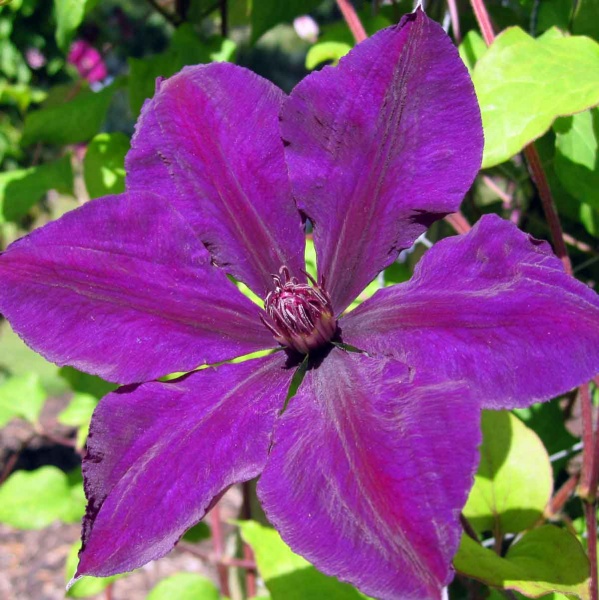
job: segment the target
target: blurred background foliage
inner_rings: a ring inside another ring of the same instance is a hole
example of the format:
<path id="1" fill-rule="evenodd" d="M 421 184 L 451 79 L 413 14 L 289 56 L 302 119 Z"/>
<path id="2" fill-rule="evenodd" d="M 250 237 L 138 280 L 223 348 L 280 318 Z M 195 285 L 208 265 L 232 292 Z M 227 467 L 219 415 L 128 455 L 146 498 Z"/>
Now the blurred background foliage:
<path id="1" fill-rule="evenodd" d="M 143 101 L 153 94 L 156 77 L 169 77 L 185 65 L 230 60 L 269 78 L 287 92 L 311 70 L 335 63 L 355 44 L 334 0 L 11 0 L 0 7 L 0 252 L 11 242 L 89 200 L 124 190 L 124 159 Z M 488 0 L 487 5 L 497 32 L 504 31 L 487 50 L 468 2 L 457 0 L 458 22 L 452 20 L 445 0 L 426 2 L 427 11 L 452 35 L 473 78 L 482 108 L 486 139 L 484 165 L 461 210 L 472 224 L 484 213 L 496 212 L 538 238 L 549 239 L 549 230 L 522 149 L 535 139 L 559 214 L 576 276 L 597 290 L 599 266 L 599 0 Z M 580 505 L 575 496 L 581 451 L 579 403 L 575 392 L 550 402 L 510 413 L 486 413 L 481 465 L 465 513 L 480 544 L 465 536 L 455 564 L 459 574 L 449 592 L 451 599 L 509 597 L 588 598 L 588 566 Z M 69 368 L 58 368 L 29 350 L 0 318 L 0 532 L 12 541 L 0 542 L 0 593 L 5 598 L 61 598 L 64 584 L 62 572 L 41 592 L 34 570 L 44 565 L 42 538 L 20 537 L 79 522 L 85 505 L 79 466 L 92 413 L 100 398 L 116 386 Z M 228 593 L 234 599 L 252 596 L 275 599 L 364 597 L 351 587 L 324 576 L 287 548 L 253 503 L 251 513 L 239 495 L 229 497 L 229 516 L 236 517 L 241 509 L 245 521 L 224 531 L 202 524 L 190 531 L 179 546 L 207 567 L 200 572 L 172 572 L 124 583 L 130 576 L 100 580 L 85 578 L 68 591 L 72 597 L 173 598 L 217 599 Z M 364 291 L 360 301 L 382 286 L 406 280 L 429 243 L 455 232 L 442 221 Z M 355 1 L 359 16 L 369 34 L 398 21 L 413 5 L 405 1 Z M 72 548 L 54 565 L 69 578 L 75 567 L 78 544 L 75 525 L 65 539 Z M 23 579 L 12 554 L 20 539 L 26 541 L 31 577 Z M 228 560 L 211 551 L 215 536 L 226 536 Z M 313 247 L 309 239 L 306 254 L 309 270 L 316 271 Z M 258 565 L 258 581 L 245 559 Z M 591 387 L 596 406 L 599 400 L 596 386 Z"/>

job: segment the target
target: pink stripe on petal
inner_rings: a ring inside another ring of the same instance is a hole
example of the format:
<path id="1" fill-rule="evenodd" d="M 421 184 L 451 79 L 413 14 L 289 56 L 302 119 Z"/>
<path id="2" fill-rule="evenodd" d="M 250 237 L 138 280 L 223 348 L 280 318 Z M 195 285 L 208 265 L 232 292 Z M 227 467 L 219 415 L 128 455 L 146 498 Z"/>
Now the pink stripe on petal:
<path id="1" fill-rule="evenodd" d="M 536 240 L 493 214 L 482 218 L 469 233 L 440 241 L 423 256 L 409 282 L 383 289 L 340 321 L 343 340 L 371 353 L 393 356 L 408 363 L 420 374 L 437 373 L 453 380 L 465 380 L 479 398 L 483 407 L 495 409 L 521 407 L 559 395 L 599 374 L 599 297 L 594 291 L 565 273 L 562 264 L 552 253 L 547 243 Z"/>
<path id="2" fill-rule="evenodd" d="M 274 445 L 258 485 L 258 493 L 268 518 L 291 548 L 312 562 L 321 571 L 357 586 L 362 592 L 383 599 L 433 599 L 441 597 L 441 588 L 453 579 L 451 561 L 460 540 L 459 515 L 471 486 L 478 458 L 477 445 L 480 441 L 478 405 L 463 386 L 426 377 L 410 380 L 410 371 L 396 360 L 371 358 L 334 348 L 318 367 L 308 371 L 297 395 L 291 398 L 287 409 L 275 427 Z"/>
<path id="3" fill-rule="evenodd" d="M 300 208 L 314 223 L 319 276 L 325 278 L 337 314 L 341 313 L 379 272 L 393 261 L 401 250 L 411 246 L 433 221 L 457 209 L 480 167 L 483 143 L 480 113 L 469 75 L 449 37 L 420 10 L 403 18 L 399 25 L 383 30 L 359 45 L 335 67 L 327 67 L 310 75 L 297 85 L 283 106 L 281 124 L 293 193 Z"/>
<path id="4" fill-rule="evenodd" d="M 255 351 L 278 346 L 260 320 L 261 309 L 241 294 L 222 272 L 211 265 L 209 255 L 179 214 L 148 192 L 95 200 L 15 242 L 0 257 L 0 310 L 27 344 L 51 361 L 61 365 L 67 364 L 112 381 L 130 383 L 148 380 L 177 371 L 188 371 L 206 362 L 217 362 Z"/>
<path id="5" fill-rule="evenodd" d="M 266 461 L 274 421 L 284 402 L 293 372 L 285 367 L 285 354 L 281 352 L 260 359 L 203 370 L 169 383 L 150 382 L 137 387 L 122 388 L 102 399 L 92 418 L 87 453 L 83 465 L 88 508 L 83 524 L 83 543 L 77 575 L 106 576 L 132 570 L 169 552 L 184 532 L 203 518 L 214 499 L 231 485 L 251 479 L 260 473 Z"/>
<path id="6" fill-rule="evenodd" d="M 216 264 L 245 283 L 262 298 L 272 287 L 271 274 L 276 274 L 286 264 L 295 276 L 302 278 L 304 237 L 301 219 L 292 199 L 277 118 L 284 93 L 266 80 L 243 68 L 223 63 L 189 67 L 160 84 L 153 99 L 145 104 L 127 160 L 127 189 L 151 189 L 163 194 L 165 201 L 182 214 L 211 253 Z"/>

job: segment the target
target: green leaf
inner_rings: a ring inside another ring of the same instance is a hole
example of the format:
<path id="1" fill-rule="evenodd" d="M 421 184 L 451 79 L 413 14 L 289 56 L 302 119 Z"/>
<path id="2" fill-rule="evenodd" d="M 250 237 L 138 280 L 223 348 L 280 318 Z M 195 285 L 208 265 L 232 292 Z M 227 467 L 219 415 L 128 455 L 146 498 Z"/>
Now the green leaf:
<path id="1" fill-rule="evenodd" d="M 66 473 L 53 466 L 45 466 L 33 471 L 15 471 L 0 488 L 0 521 L 7 524 L 20 529 L 41 529 L 56 521 L 62 521 L 67 523 L 78 522 L 84 513 L 85 503 L 82 485 L 80 481 L 72 485 Z"/>
<path id="2" fill-rule="evenodd" d="M 474 484 L 464 510 L 464 514 L 478 532 L 491 531 L 497 536 L 510 532 L 520 532 L 531 526 L 542 517 L 544 509 L 550 498 L 553 485 L 551 465 L 546 451 L 538 436 L 515 416 L 505 411 L 483 411 L 482 420 L 483 442 L 480 450 L 481 458 Z"/>
<path id="3" fill-rule="evenodd" d="M 283 2 L 279 0 L 254 0 L 252 4 L 251 19 L 252 34 L 251 39 L 252 43 L 258 40 L 262 35 L 275 26 L 280 23 L 289 23 L 296 17 L 313 11 L 323 0 L 287 0 Z"/>
<path id="4" fill-rule="evenodd" d="M 468 69 L 471 73 L 479 59 L 484 55 L 487 50 L 487 47 L 481 35 L 475 30 L 470 30 L 464 37 L 462 42 L 458 48 L 460 56 Z"/>
<path id="5" fill-rule="evenodd" d="M 13 375 L 20 375 L 32 372 L 37 373 L 44 388 L 47 392 L 56 395 L 69 391 L 63 379 L 58 375 L 59 367 L 47 361 L 28 347 L 9 326 L 8 322 L 4 321 L 0 326 L 0 370 Z"/>
<path id="6" fill-rule="evenodd" d="M 498 164 L 508 159 L 529 143 L 545 133 L 557 117 L 569 115 L 585 110 L 599 103 L 599 44 L 589 38 L 576 36 L 564 37 L 553 29 L 535 40 L 518 27 L 511 27 L 500 34 L 492 45 L 477 63 L 473 72 L 473 80 L 481 108 L 485 138 L 483 167 L 487 168 Z"/>
<path id="7" fill-rule="evenodd" d="M 20 220 L 49 190 L 54 189 L 61 193 L 68 194 L 73 194 L 73 173 L 71 165 L 71 159 L 70 154 L 56 161 L 33 167 L 0 173 L 0 222 Z"/>
<path id="8" fill-rule="evenodd" d="M 188 542 L 195 543 L 210 538 L 211 534 L 210 528 L 205 522 L 201 521 L 199 523 L 187 530 L 182 539 Z"/>
<path id="9" fill-rule="evenodd" d="M 582 223 L 590 234 L 599 237 L 599 211 L 593 209 L 590 205 L 580 201 L 565 189 L 555 170 L 555 154 L 556 154 L 554 129 L 551 129 L 542 137 L 535 144 L 541 158 L 544 170 L 547 178 L 556 204 L 560 214 L 574 221 Z"/>
<path id="10" fill-rule="evenodd" d="M 35 373 L 27 373 L 22 375 L 13 376 L 0 383 L 0 427 L 4 427 L 12 418 L 20 417 L 29 421 L 32 423 L 36 423 L 47 396 L 46 392 L 41 384 L 39 376 Z"/>
<path id="11" fill-rule="evenodd" d="M 512 411 L 531 429 L 538 435 L 547 451 L 550 455 L 570 448 L 576 443 L 577 439 L 566 428 L 564 422 L 564 415 L 557 399 L 552 401 L 534 404 L 528 407 Z M 555 473 L 568 462 L 568 458 L 564 457 L 563 459 L 555 461 L 552 465 Z"/>
<path id="12" fill-rule="evenodd" d="M 577 35 L 585 35 L 593 38 L 599 41 L 599 0 L 585 0 L 577 2 L 572 26 L 572 32 Z"/>
<path id="13" fill-rule="evenodd" d="M 555 170 L 563 186 L 569 193 L 580 201 L 587 204 L 599 211 L 599 109 L 595 108 L 572 116 L 558 119 L 554 125 L 556 136 Z"/>
<path id="14" fill-rule="evenodd" d="M 357 600 L 368 598 L 351 586 L 319 572 L 303 558 L 293 553 L 281 539 L 277 531 L 253 521 L 238 522 L 243 539 L 253 548 L 259 571 L 264 580 L 273 600 L 304 600 L 308 598 L 325 598 L 329 600 Z"/>
<path id="15" fill-rule="evenodd" d="M 89 428 L 92 416 L 98 402 L 97 398 L 92 395 L 79 392 L 81 393 L 75 393 L 69 404 L 57 417 L 58 422 L 68 426 L 79 428 L 77 435 L 77 447 L 82 448 L 85 444 L 89 432 Z"/>
<path id="16" fill-rule="evenodd" d="M 118 132 L 113 134 L 103 133 L 96 135 L 88 146 L 84 160 L 84 175 L 86 187 L 91 198 L 95 198 L 110 194 L 118 194 L 123 192 L 125 188 L 125 173 L 124 160 L 130 146 L 129 138 L 123 134 Z"/>
<path id="17" fill-rule="evenodd" d="M 55 34 L 57 44 L 63 52 L 67 52 L 74 35 L 82 22 L 86 12 L 86 6 L 89 0 L 54 0 L 54 11 L 57 28 Z"/>
<path id="18" fill-rule="evenodd" d="M 209 579 L 198 574 L 181 572 L 173 575 L 159 582 L 149 593 L 146 600 L 170 600 L 174 599 L 181 600 L 219 600 L 220 596 L 219 591 Z"/>
<path id="19" fill-rule="evenodd" d="M 60 376 L 66 380 L 73 391 L 91 395 L 98 399 L 111 392 L 117 389 L 118 385 L 105 381 L 99 377 L 82 372 L 72 367 L 65 366 L 60 369 Z"/>
<path id="20" fill-rule="evenodd" d="M 88 141 L 97 134 L 104 121 L 110 104 L 115 92 L 121 84 L 119 80 L 97 92 L 85 89 L 69 100 L 65 98 L 59 103 L 55 103 L 55 99 L 50 96 L 51 104 L 30 113 L 26 116 L 22 142 L 24 146 L 38 142 L 63 145 Z"/>
<path id="21" fill-rule="evenodd" d="M 168 49 L 160 54 L 142 59 L 130 58 L 129 93 L 131 110 L 136 116 L 141 109 L 144 100 L 153 96 L 155 88 L 155 82 L 158 77 L 170 77 L 187 65 L 194 65 L 199 63 L 220 62 L 225 62 L 233 60 L 237 48 L 232 40 L 216 37 L 204 42 L 189 23 L 180 26 L 173 35 Z"/>
<path id="22" fill-rule="evenodd" d="M 78 598 L 93 596 L 99 594 L 109 586 L 113 581 L 124 576 L 122 575 L 103 578 L 99 577 L 85 576 L 79 579 L 71 586 L 66 594 L 67 597 Z M 69 583 L 76 570 L 78 562 L 78 555 L 80 547 L 80 541 L 77 541 L 71 548 L 67 557 L 65 568 L 65 583 Z"/>
<path id="23" fill-rule="evenodd" d="M 489 585 L 503 589 L 516 590 L 528 597 L 538 598 L 552 591 L 576 596 L 582 600 L 589 599 L 588 583 L 589 573 L 589 563 L 582 547 L 576 538 L 567 531 L 551 525 L 547 525 L 526 533 L 519 542 L 510 547 L 504 558 L 483 547 L 467 536 L 462 537 L 461 544 L 453 563 L 457 571 Z"/>
<path id="24" fill-rule="evenodd" d="M 351 46 L 343 42 L 328 41 L 315 44 L 308 51 L 305 62 L 306 69 L 312 70 L 322 63 L 329 62 L 335 66 L 340 62 L 338 61 L 351 50 Z"/>

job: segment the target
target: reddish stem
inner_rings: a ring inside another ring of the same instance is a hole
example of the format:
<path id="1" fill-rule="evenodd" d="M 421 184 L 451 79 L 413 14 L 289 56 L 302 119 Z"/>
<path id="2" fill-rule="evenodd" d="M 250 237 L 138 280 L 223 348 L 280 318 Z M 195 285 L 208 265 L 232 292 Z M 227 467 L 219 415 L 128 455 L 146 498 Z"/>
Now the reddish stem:
<path id="1" fill-rule="evenodd" d="M 573 274 L 572 266 L 569 258 L 564 240 L 564 236 L 557 210 L 539 155 L 533 142 L 524 148 L 524 153 L 530 169 L 532 177 L 537 187 L 543 208 L 550 230 L 556 254 L 561 260 L 567 273 L 571 275 Z"/>
<path id="2" fill-rule="evenodd" d="M 559 513 L 569 498 L 573 495 L 580 480 L 580 473 L 576 472 L 567 479 L 566 481 L 553 496 L 550 501 L 545 512 L 545 518 L 551 518 Z"/>
<path id="3" fill-rule="evenodd" d="M 224 548 L 223 535 L 220 511 L 220 507 L 218 503 L 210 510 L 210 517 L 212 532 L 212 539 L 216 565 L 222 594 L 226 596 L 230 595 L 228 580 L 228 574 L 227 567 L 223 564 Z"/>
<path id="4" fill-rule="evenodd" d="M 256 570 L 257 567 L 255 561 L 243 559 L 224 557 L 225 556 L 218 558 L 214 553 L 206 552 L 192 544 L 185 542 L 179 542 L 176 547 L 181 550 L 186 551 L 211 564 L 222 566 L 226 568 L 231 567 L 246 569 Z"/>
<path id="5" fill-rule="evenodd" d="M 480 540 L 476 532 L 468 520 L 463 513 L 460 513 L 460 521 L 463 529 L 466 534 L 472 539 L 478 543 L 480 543 Z"/>
<path id="6" fill-rule="evenodd" d="M 251 489 L 249 481 L 242 484 L 242 492 L 243 498 L 241 511 L 241 515 L 244 520 L 251 520 L 252 516 L 251 505 Z M 256 572 L 255 570 L 247 569 L 245 575 L 246 591 L 248 599 L 256 596 L 257 591 Z M 252 548 L 244 540 L 242 546 L 244 559 L 248 561 L 254 562 L 255 558 Z"/>
<path id="7" fill-rule="evenodd" d="M 484 40 L 487 45 L 491 45 L 494 40 L 495 36 L 492 24 L 490 18 L 483 0 L 471 0 L 471 4 L 478 24 Z"/>
<path id="8" fill-rule="evenodd" d="M 453 227 L 452 228 L 457 232 L 455 233 L 462 234 L 467 233 L 471 230 L 471 225 L 461 211 L 447 215 L 444 220 Z"/>
<path id="9" fill-rule="evenodd" d="M 460 44 L 462 40 L 461 35 L 457 5 L 456 0 L 447 0 L 447 3 L 451 21 L 451 25 L 454 38 L 456 44 Z"/>
<path id="10" fill-rule="evenodd" d="M 359 43 L 365 40 L 368 36 L 352 4 L 347 0 L 337 0 L 337 4 L 349 28 L 355 39 L 356 43 Z"/>

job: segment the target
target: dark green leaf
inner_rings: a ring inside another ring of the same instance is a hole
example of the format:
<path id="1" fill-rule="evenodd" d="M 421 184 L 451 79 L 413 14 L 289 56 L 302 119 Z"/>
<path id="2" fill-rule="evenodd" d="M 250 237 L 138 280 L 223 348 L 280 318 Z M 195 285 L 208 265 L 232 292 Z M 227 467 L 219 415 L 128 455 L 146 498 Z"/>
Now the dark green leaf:
<path id="1" fill-rule="evenodd" d="M 252 42 L 256 41 L 265 33 L 279 23 L 289 23 L 296 17 L 313 11 L 323 0 L 287 0 L 283 1 L 277 0 L 254 0 L 252 4 L 251 16 L 252 36 Z"/>
<path id="2" fill-rule="evenodd" d="M 65 194 L 73 194 L 73 174 L 70 155 L 65 155 L 64 157 L 56 161 L 33 167 L 0 173 L 0 221 L 19 221 L 49 190 L 53 189 Z"/>
<path id="3" fill-rule="evenodd" d="M 169 48 L 163 53 L 143 59 L 129 58 L 130 71 L 129 82 L 129 92 L 131 109 L 134 114 L 138 114 L 145 99 L 152 97 L 154 93 L 156 77 L 170 77 L 187 65 L 214 62 L 225 62 L 233 59 L 236 48 L 235 43 L 230 40 L 221 38 L 213 38 L 208 41 L 203 41 L 189 24 L 183 24 L 174 32 Z"/>
<path id="4" fill-rule="evenodd" d="M 98 133 L 104 121 L 113 96 L 121 82 L 116 82 L 98 92 L 85 89 L 77 94 L 72 100 L 66 99 L 60 103 L 44 107 L 28 114 L 26 118 L 22 142 L 24 146 L 37 142 L 41 142 L 62 145 L 88 141 Z"/>
<path id="5" fill-rule="evenodd" d="M 556 136 L 555 170 L 562 184 L 567 191 L 581 202 L 588 204 L 595 210 L 599 210 L 599 109 L 595 108 L 569 117 L 565 117 L 557 120 L 554 125 Z"/>

